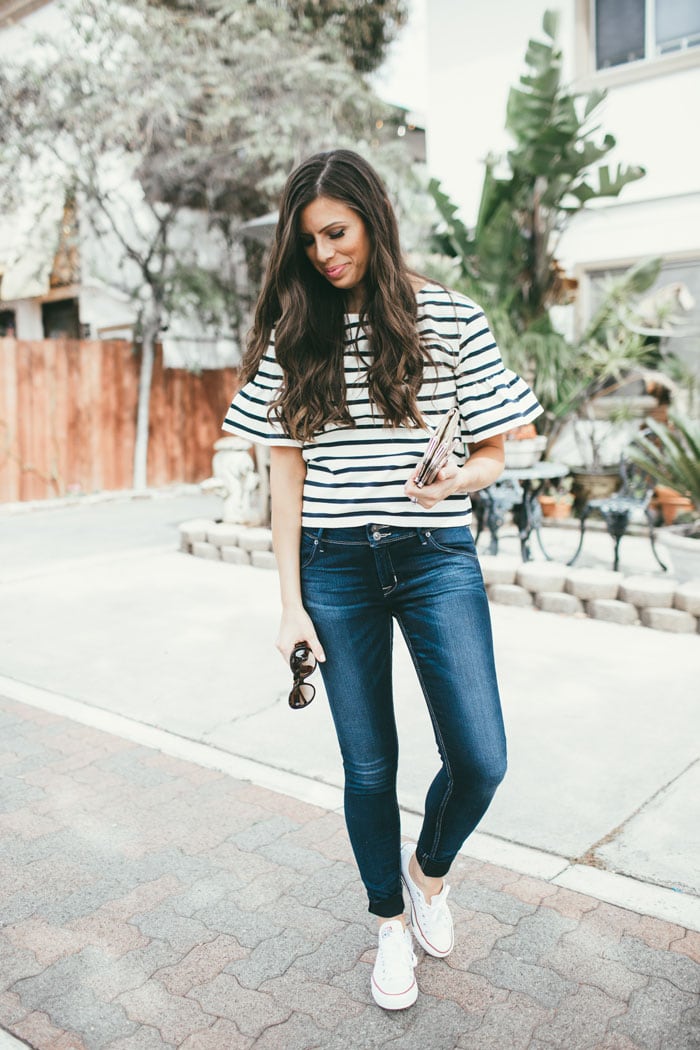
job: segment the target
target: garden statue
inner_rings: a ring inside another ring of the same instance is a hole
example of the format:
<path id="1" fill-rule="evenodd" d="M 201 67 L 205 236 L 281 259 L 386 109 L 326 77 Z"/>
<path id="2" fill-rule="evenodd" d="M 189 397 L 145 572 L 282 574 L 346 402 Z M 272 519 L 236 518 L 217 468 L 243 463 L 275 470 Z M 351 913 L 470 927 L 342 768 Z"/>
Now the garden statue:
<path id="1" fill-rule="evenodd" d="M 222 520 L 227 523 L 258 525 L 264 522 L 266 515 L 265 496 L 266 485 L 261 485 L 261 477 L 257 471 L 249 443 L 237 437 L 225 437 L 216 441 L 214 445 L 215 452 L 212 463 L 213 476 L 201 483 L 201 488 L 205 491 L 215 492 L 223 498 Z"/>

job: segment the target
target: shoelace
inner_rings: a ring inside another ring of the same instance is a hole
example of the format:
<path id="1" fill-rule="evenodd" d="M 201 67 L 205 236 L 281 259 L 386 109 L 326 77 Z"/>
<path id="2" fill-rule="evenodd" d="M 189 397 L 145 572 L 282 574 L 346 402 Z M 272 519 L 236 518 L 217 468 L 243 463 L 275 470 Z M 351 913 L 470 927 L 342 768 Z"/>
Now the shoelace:
<path id="1" fill-rule="evenodd" d="M 422 902 L 427 913 L 433 918 L 437 917 L 441 911 L 444 911 L 451 886 L 445 885 L 438 895 L 433 896 L 431 903 L 427 903 L 423 894 L 422 897 Z"/>
<path id="2" fill-rule="evenodd" d="M 391 932 L 380 937 L 378 959 L 380 967 L 384 972 L 391 971 L 393 962 L 408 962 L 413 968 L 418 964 L 415 954 L 409 945 L 405 934 L 398 934 Z"/>

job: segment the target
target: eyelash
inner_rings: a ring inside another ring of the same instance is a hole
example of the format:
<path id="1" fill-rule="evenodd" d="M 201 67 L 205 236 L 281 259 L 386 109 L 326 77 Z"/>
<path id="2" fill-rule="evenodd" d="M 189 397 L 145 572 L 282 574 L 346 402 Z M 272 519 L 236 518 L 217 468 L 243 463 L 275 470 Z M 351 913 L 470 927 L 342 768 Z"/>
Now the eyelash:
<path id="1" fill-rule="evenodd" d="M 329 234 L 329 238 L 333 240 L 339 239 L 343 237 L 345 233 L 345 229 L 340 229 Z M 314 242 L 312 238 L 302 238 L 302 245 L 305 249 L 311 247 Z"/>

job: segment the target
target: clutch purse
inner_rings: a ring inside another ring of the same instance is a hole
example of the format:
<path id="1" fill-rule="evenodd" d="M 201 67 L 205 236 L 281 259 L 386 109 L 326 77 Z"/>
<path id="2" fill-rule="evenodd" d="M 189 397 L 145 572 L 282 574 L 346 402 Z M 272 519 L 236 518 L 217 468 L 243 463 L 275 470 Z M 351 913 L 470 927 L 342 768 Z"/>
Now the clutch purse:
<path id="1" fill-rule="evenodd" d="M 431 438 L 421 461 L 418 472 L 414 480 L 417 487 L 423 487 L 432 483 L 441 467 L 446 463 L 458 435 L 460 420 L 458 407 L 454 407 L 447 413 Z"/>

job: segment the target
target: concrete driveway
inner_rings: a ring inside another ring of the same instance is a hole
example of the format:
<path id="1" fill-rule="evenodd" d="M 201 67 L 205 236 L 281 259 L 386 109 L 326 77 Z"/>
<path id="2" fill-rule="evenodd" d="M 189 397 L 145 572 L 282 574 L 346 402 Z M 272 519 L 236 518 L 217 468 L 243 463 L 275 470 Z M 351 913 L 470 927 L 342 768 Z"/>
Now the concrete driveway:
<path id="1" fill-rule="evenodd" d="M 177 551 L 177 525 L 190 517 L 215 516 L 218 501 L 190 492 L 147 499 L 114 501 L 0 515 L 0 673 L 6 693 L 25 684 L 221 750 L 332 788 L 342 784 L 339 755 L 323 694 L 303 713 L 287 708 L 288 672 L 273 646 L 277 623 L 277 580 L 275 572 L 196 559 Z M 698 760 L 698 638 L 496 605 L 492 610 L 510 750 L 510 771 L 482 825 L 481 850 L 524 847 L 546 858 L 584 859 L 592 878 L 602 869 L 690 895 L 700 893 L 700 764 Z M 402 641 L 396 640 L 396 692 L 401 744 L 400 793 L 403 809 L 419 814 L 429 781 L 437 768 L 437 754 L 423 701 Z"/>

